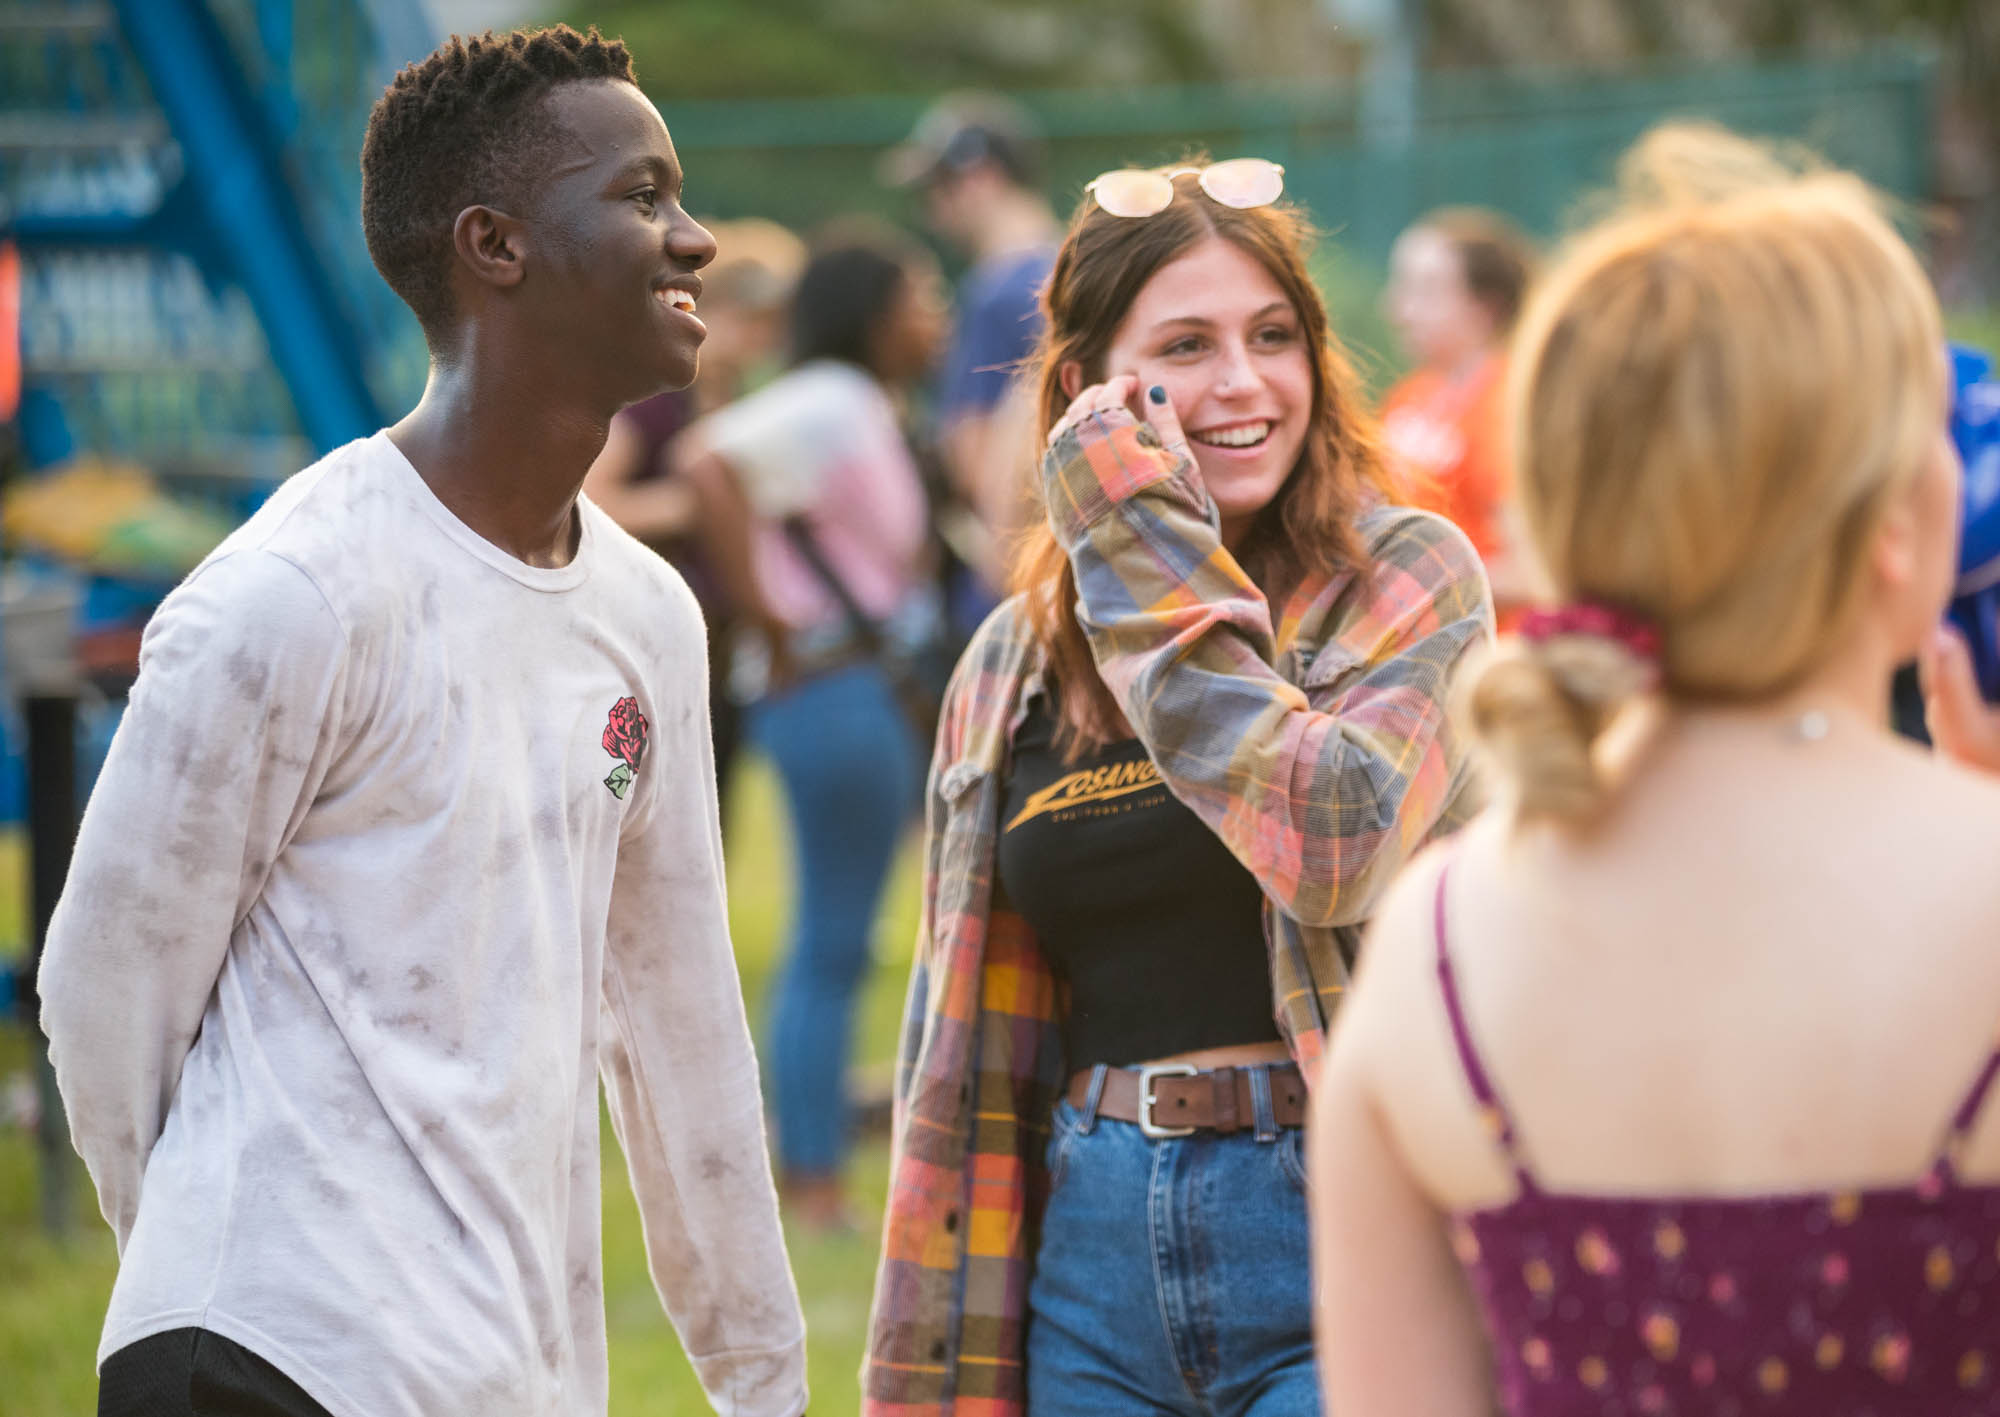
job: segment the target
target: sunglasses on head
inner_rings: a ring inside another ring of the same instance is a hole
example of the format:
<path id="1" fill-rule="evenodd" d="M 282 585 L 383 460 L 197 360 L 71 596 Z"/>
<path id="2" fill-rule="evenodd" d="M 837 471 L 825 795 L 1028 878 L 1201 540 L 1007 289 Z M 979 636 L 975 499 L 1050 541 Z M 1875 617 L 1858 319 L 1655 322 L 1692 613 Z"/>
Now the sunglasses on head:
<path id="1" fill-rule="evenodd" d="M 1198 185 L 1215 203 L 1238 209 L 1248 209 L 1273 204 L 1283 192 L 1283 166 L 1261 158 L 1236 158 L 1206 166 L 1169 169 L 1120 169 L 1101 174 L 1086 185 L 1085 190 L 1107 214 L 1123 218 L 1146 218 L 1165 210 L 1173 202 L 1175 178 L 1197 174 Z"/>

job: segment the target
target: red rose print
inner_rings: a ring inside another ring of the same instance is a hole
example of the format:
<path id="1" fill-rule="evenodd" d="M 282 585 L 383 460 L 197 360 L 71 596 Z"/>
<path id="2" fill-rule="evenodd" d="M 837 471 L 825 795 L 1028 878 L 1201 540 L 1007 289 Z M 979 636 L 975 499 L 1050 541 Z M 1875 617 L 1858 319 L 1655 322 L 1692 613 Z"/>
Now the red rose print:
<path id="1" fill-rule="evenodd" d="M 648 720 L 640 711 L 635 697 L 627 696 L 613 704 L 601 741 L 603 750 L 620 761 L 605 781 L 607 788 L 620 800 L 625 797 L 646 750 L 649 727 Z"/>

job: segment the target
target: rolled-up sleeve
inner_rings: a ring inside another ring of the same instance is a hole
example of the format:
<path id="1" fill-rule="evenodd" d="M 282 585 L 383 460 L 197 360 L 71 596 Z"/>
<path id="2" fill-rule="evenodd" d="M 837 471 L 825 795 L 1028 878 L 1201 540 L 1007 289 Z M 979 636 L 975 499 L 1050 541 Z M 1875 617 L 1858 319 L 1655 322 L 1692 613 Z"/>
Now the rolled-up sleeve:
<path id="1" fill-rule="evenodd" d="M 1450 725 L 1445 703 L 1451 675 L 1467 650 L 1491 634 L 1490 592 L 1472 547 L 1449 522 L 1417 511 L 1377 517 L 1369 525 L 1369 563 L 1351 592 L 1358 608 L 1327 661 L 1294 685 L 1275 669 L 1279 646 L 1269 604 L 1219 538 L 1215 513 L 1190 463 L 1163 450 L 1152 430 L 1121 413 L 1097 415 L 1064 434 L 1044 460 L 1044 483 L 1052 524 L 1071 560 L 1078 586 L 1077 614 L 1103 678 L 1175 794 L 1202 817 L 1285 913 L 1307 926 L 1349 925 L 1365 919 L 1396 870 L 1430 833 L 1467 772 L 1463 742 Z"/>

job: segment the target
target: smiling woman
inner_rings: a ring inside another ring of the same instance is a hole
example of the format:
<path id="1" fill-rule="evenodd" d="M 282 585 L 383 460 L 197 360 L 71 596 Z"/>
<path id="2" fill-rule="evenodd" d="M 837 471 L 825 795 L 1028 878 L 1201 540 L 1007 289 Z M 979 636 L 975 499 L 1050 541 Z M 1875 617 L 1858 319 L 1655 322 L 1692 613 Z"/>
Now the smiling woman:
<path id="1" fill-rule="evenodd" d="M 1375 434 L 1303 262 L 1305 225 L 1276 199 L 1275 164 L 1226 165 L 1271 180 L 1251 191 L 1197 166 L 1100 184 L 1075 217 L 1045 292 L 1047 330 L 1037 361 L 1046 514 L 1017 561 L 1014 596 L 985 624 L 956 671 L 932 765 L 924 909 L 909 997 L 886 1236 L 864 1376 L 865 1411 L 1051 1413 L 1204 1406 L 1269 1416 L 1316 1413 L 1300 1134 L 1305 1086 L 1359 930 L 1389 878 L 1420 843 L 1462 822 L 1472 802 L 1464 757 L 1440 704 L 1448 674 L 1491 627 L 1486 585 L 1466 539 L 1438 517 L 1389 506 Z"/>

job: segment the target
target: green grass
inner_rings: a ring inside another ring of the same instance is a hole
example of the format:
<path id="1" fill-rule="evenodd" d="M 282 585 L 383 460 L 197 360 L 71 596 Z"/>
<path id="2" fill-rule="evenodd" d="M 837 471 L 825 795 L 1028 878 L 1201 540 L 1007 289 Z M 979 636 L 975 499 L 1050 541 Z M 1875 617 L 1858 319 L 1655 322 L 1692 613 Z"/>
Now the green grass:
<path id="1" fill-rule="evenodd" d="M 93 1356 L 116 1265 L 115 1251 L 78 1162 L 73 1177 L 76 1220 L 68 1243 L 53 1244 L 40 1231 L 38 1165 L 31 1135 L 0 1129 L 0 1412 L 9 1417 L 69 1417 L 96 1410 Z M 647 1275 L 638 1214 L 608 1122 L 601 1129 L 605 1154 L 604 1208 L 605 1294 L 610 1350 L 611 1414 L 696 1413 L 708 1410 Z M 854 1236 L 829 1238 L 787 1233 L 808 1325 L 810 1378 L 815 1415 L 853 1413 L 859 1408 L 857 1379 L 877 1246 L 875 1228 L 886 1186 L 886 1147 L 878 1137 L 856 1150 L 851 1178 L 867 1224 Z M 763 763 L 749 759 L 732 787 L 729 851 L 732 927 L 754 1026 L 762 1023 L 764 998 L 781 950 L 791 902 L 789 851 L 782 801 L 775 779 Z M 919 863 L 913 838 L 898 860 L 876 928 L 876 960 L 862 1005 L 859 1061 L 881 1065 L 891 1060 L 915 926 Z M 21 861 L 18 840 L 0 840 L 0 948 L 21 939 Z M 26 1070 L 32 1057 L 25 1031 L 10 1024 L 0 1028 L 0 1078 Z"/>

